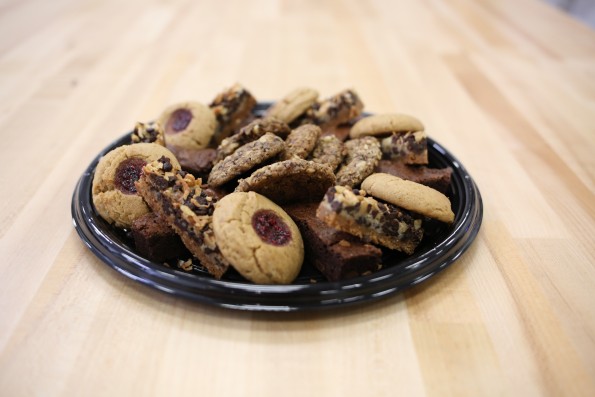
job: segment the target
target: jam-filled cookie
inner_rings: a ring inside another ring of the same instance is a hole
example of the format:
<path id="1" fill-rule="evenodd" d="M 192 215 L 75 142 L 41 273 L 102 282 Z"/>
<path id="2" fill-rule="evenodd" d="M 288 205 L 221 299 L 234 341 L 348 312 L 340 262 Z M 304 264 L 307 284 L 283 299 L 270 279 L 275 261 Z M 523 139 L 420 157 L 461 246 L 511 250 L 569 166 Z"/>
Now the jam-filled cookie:
<path id="1" fill-rule="evenodd" d="M 213 112 L 209 107 L 197 102 L 183 102 L 171 106 L 164 110 L 157 122 L 164 128 L 166 145 L 195 149 L 201 149 L 207 147 L 211 140 L 217 127 L 217 121 Z"/>
<path id="2" fill-rule="evenodd" d="M 281 138 L 271 133 L 267 133 L 257 140 L 244 145 L 239 148 L 231 155 L 226 157 L 221 161 L 215 164 L 209 175 L 208 182 L 209 186 L 220 186 L 230 181 L 255 167 L 256 166 L 274 157 L 284 149 L 285 145 Z"/>
<path id="3" fill-rule="evenodd" d="M 248 178 L 240 180 L 236 190 L 241 192 L 254 191 L 259 193 L 278 203 L 284 203 L 306 201 L 316 201 L 320 200 L 328 188 L 335 183 L 335 176 L 328 166 L 310 161 L 294 158 L 265 166 L 253 172 Z"/>
<path id="4" fill-rule="evenodd" d="M 217 203 L 213 216 L 213 226 L 218 246 L 224 256 L 237 271 L 247 279 L 259 284 L 289 284 L 296 278 L 301 268 L 304 257 L 304 248 L 301 235 L 296 225 L 283 209 L 265 197 L 254 192 L 234 192 L 224 197 Z"/>
<path id="5" fill-rule="evenodd" d="M 133 220 L 149 212 L 149 209 L 136 189 L 135 183 L 139 178 L 145 165 L 164 156 L 171 158 L 171 165 L 172 169 L 180 170 L 180 165 L 172 153 L 164 147 L 154 143 L 138 143 L 130 145 L 121 146 L 109 152 L 101 158 L 96 168 L 93 180 L 92 189 L 93 203 L 97 211 L 102 218 L 118 227 L 125 228 L 131 227 Z"/>

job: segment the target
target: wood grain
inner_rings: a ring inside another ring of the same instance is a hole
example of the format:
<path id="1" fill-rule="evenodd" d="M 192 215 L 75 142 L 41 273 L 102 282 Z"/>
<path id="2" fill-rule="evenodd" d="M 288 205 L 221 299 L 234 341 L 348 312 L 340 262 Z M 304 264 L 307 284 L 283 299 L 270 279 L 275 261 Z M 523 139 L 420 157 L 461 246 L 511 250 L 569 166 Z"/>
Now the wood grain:
<path id="1" fill-rule="evenodd" d="M 595 395 L 595 141 L 595 32 L 538 0 L 307 1 L 265 0 L 252 1 L 72 1 L 8 0 L 0 3 L 0 159 L 0 376 L 0 396 L 180 395 L 341 396 L 435 395 L 588 396 Z M 356 88 L 370 112 L 407 112 L 423 120 L 429 135 L 453 151 L 477 182 L 484 200 L 484 224 L 473 247 L 449 270 L 397 296 L 351 309 L 288 315 L 233 312 L 176 299 L 133 282 L 104 265 L 81 243 L 70 221 L 70 202 L 75 183 L 94 155 L 138 122 L 155 118 L 170 103 L 190 99 L 205 102 L 234 82 L 241 82 L 261 100 L 276 99 L 298 86 L 312 86 L 325 97 L 348 87 Z"/>

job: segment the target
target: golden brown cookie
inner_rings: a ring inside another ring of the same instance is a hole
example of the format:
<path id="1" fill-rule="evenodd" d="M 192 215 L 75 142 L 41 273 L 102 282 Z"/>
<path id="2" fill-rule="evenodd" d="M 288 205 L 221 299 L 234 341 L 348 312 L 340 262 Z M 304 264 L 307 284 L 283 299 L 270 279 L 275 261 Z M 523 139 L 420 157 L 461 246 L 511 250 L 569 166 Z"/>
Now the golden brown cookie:
<path id="1" fill-rule="evenodd" d="M 265 197 L 253 192 L 235 192 L 224 197 L 217 203 L 213 216 L 213 226 L 218 246 L 224 256 L 239 273 L 247 279 L 258 284 L 289 284 L 296 278 L 301 268 L 304 257 L 304 249 L 301 235 L 296 225 L 283 209 Z"/>
<path id="2" fill-rule="evenodd" d="M 299 158 L 304 159 L 312 152 L 321 134 L 321 129 L 317 125 L 307 124 L 299 127 L 291 131 L 291 132 L 285 141 L 285 149 L 281 156 L 282 161 L 294 158 Z"/>
<path id="3" fill-rule="evenodd" d="M 236 84 L 217 95 L 210 105 L 211 108 L 217 120 L 217 127 L 210 143 L 215 147 L 221 143 L 221 141 L 238 129 L 246 119 L 250 116 L 252 111 L 256 104 L 256 100 L 249 91 L 239 84 Z"/>
<path id="4" fill-rule="evenodd" d="M 373 172 L 382 156 L 380 144 L 376 138 L 369 136 L 350 140 L 345 143 L 345 148 L 346 154 L 342 165 L 337 172 L 336 184 L 346 186 L 355 187 L 359 185 L 361 181 Z"/>
<path id="5" fill-rule="evenodd" d="M 164 128 L 166 145 L 187 148 L 199 149 L 207 147 L 216 130 L 217 122 L 214 113 L 209 107 L 197 102 L 183 102 L 171 106 L 164 110 L 157 122 Z"/>
<path id="6" fill-rule="evenodd" d="M 188 249 L 215 278 L 220 279 L 229 267 L 229 263 L 219 251 L 212 226 L 215 198 L 209 195 L 206 190 L 201 188 L 201 180 L 183 171 L 174 170 L 168 158 L 163 157 L 144 166 L 142 176 L 136 184 L 139 192 L 154 212 L 161 214 L 170 226 L 180 237 L 183 243 Z"/>
<path id="7" fill-rule="evenodd" d="M 248 178 L 240 180 L 236 191 L 242 192 L 253 191 L 257 192 L 280 204 L 284 203 L 306 201 L 316 201 L 320 200 L 328 188 L 335 183 L 335 177 L 329 166 L 297 158 L 266 165 L 253 172 Z"/>
<path id="8" fill-rule="evenodd" d="M 155 122 L 151 122 L 147 123 L 138 122 L 135 126 L 134 130 L 131 134 L 131 143 L 155 143 L 165 147 L 164 133 L 163 128 L 159 124 Z"/>
<path id="9" fill-rule="evenodd" d="M 364 191 L 342 186 L 333 186 L 327 191 L 317 210 L 317 217 L 328 225 L 337 229 L 354 235 L 363 239 L 364 241 L 382 245 L 389 248 L 412 254 L 423 237 L 422 219 L 420 215 L 412 214 L 393 205 L 379 202 L 371 197 L 367 197 Z"/>
<path id="10" fill-rule="evenodd" d="M 145 165 L 164 156 L 171 159 L 172 169 L 180 170 L 180 165 L 172 153 L 164 147 L 154 143 L 139 143 L 117 147 L 101 158 L 95 170 L 92 186 L 93 203 L 97 211 L 102 218 L 118 227 L 125 228 L 131 227 L 133 220 L 149 212 L 149 209 L 136 190 L 135 183 L 139 178 Z"/>
<path id="11" fill-rule="evenodd" d="M 267 116 L 274 117 L 288 124 L 294 121 L 308 109 L 315 104 L 318 97 L 318 91 L 308 88 L 297 88 L 280 100 L 272 105 L 267 111 Z"/>
<path id="12" fill-rule="evenodd" d="M 284 149 L 285 145 L 282 139 L 271 133 L 267 133 L 259 139 L 242 146 L 231 155 L 226 157 L 221 161 L 214 165 L 209 175 L 208 182 L 209 186 L 220 186 L 230 181 L 255 167 L 256 166 L 274 157 Z"/>
<path id="13" fill-rule="evenodd" d="M 418 119 L 412 116 L 404 114 L 393 114 L 378 114 L 362 118 L 350 129 L 350 138 L 358 138 L 364 136 L 386 137 L 395 133 L 400 133 L 420 131 L 424 131 L 424 126 Z"/>
<path id="14" fill-rule="evenodd" d="M 217 148 L 217 152 L 215 164 L 231 154 L 241 146 L 256 140 L 268 132 L 272 133 L 284 139 L 288 136 L 291 130 L 287 124 L 274 118 L 267 117 L 254 120 L 247 125 L 241 128 L 239 132 L 227 138 L 225 138 Z"/>
<path id="15" fill-rule="evenodd" d="M 362 187 L 367 193 L 384 201 L 398 206 L 419 214 L 451 224 L 454 220 L 454 214 L 451 208 L 450 200 L 443 194 L 431 188 L 421 184 L 405 180 L 392 175 L 381 173 L 376 173 L 367 177 L 362 183 Z"/>
<path id="16" fill-rule="evenodd" d="M 341 164 L 345 154 L 345 150 L 343 142 L 340 139 L 333 135 L 327 135 L 319 138 L 313 151 L 310 157 L 311 161 L 329 166 L 333 172 Z"/>

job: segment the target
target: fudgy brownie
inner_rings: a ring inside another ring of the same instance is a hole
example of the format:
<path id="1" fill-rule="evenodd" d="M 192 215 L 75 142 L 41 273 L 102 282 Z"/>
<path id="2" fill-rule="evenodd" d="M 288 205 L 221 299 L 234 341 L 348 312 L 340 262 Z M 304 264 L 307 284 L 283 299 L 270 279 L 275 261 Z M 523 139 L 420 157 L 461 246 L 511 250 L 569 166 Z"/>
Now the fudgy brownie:
<path id="1" fill-rule="evenodd" d="M 170 146 L 169 147 L 184 170 L 192 173 L 202 178 L 206 178 L 213 167 L 216 156 L 216 150 L 212 148 L 207 148 L 199 149 Z"/>
<path id="2" fill-rule="evenodd" d="M 300 230 L 304 243 L 307 261 L 313 265 L 330 281 L 336 281 L 355 277 L 376 271 L 382 267 L 382 252 L 379 248 L 367 243 L 352 235 L 338 230 L 327 225 L 316 216 L 317 203 L 287 205 L 282 208 L 290 215 Z"/>
<path id="3" fill-rule="evenodd" d="M 450 186 L 452 171 L 450 167 L 440 169 L 428 168 L 427 166 L 411 165 L 405 164 L 401 161 L 397 160 L 381 160 L 377 166 L 374 172 L 389 174 L 408 180 L 428 186 L 445 194 Z"/>
<path id="4" fill-rule="evenodd" d="M 133 221 L 132 226 L 132 233 L 137 251 L 144 257 L 156 262 L 163 262 L 175 258 L 190 257 L 191 255 L 184 245 L 179 237 L 169 226 L 167 222 L 162 216 L 157 213 L 151 212 Z"/>

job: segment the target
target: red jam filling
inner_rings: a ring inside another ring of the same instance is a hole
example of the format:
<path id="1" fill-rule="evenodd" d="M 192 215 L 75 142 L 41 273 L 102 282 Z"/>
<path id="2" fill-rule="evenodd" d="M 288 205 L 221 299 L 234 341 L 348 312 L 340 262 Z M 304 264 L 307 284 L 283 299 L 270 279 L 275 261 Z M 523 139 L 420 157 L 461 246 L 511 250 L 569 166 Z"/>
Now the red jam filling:
<path id="1" fill-rule="evenodd" d="M 146 164 L 145 160 L 138 158 L 128 158 L 119 164 L 116 170 L 114 184 L 123 194 L 136 194 L 137 192 L 135 185 L 135 182 L 141 177 L 142 169 Z"/>
<path id="2" fill-rule="evenodd" d="M 257 210 L 252 217 L 252 227 L 263 242 L 277 246 L 287 245 L 292 240 L 291 231 L 285 221 L 272 210 Z"/>
<path id="3" fill-rule="evenodd" d="M 182 131 L 187 128 L 193 117 L 192 113 L 187 109 L 182 108 L 174 111 L 169 118 L 166 124 L 165 128 L 165 132 L 169 134 L 173 134 L 178 133 Z"/>

